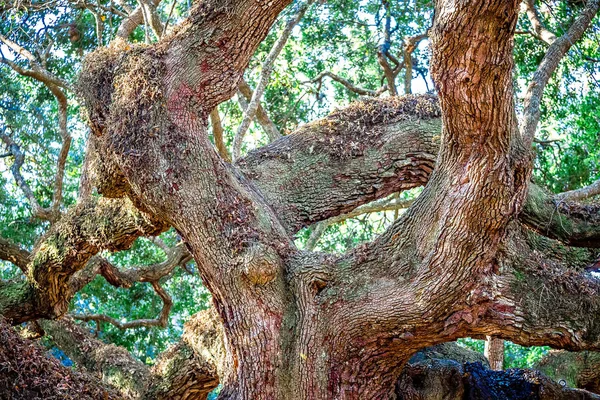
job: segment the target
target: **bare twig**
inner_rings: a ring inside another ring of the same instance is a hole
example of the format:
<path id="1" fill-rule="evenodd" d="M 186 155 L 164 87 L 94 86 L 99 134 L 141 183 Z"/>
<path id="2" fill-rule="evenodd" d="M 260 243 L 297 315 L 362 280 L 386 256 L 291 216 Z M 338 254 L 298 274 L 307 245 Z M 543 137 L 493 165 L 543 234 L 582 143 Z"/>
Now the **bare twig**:
<path id="1" fill-rule="evenodd" d="M 261 98 L 268 83 L 273 70 L 275 61 L 289 38 L 293 29 L 303 17 L 309 6 L 315 2 L 315 0 L 308 0 L 299 7 L 297 12 L 289 19 L 283 31 L 263 63 L 260 77 L 256 88 L 247 108 L 242 121 L 238 129 L 234 138 L 233 153 L 233 158 L 235 162 L 240 156 L 242 143 L 245 135 L 255 115 Z"/>
<path id="2" fill-rule="evenodd" d="M 157 319 L 139 319 L 127 322 L 123 322 L 103 314 L 85 315 L 72 315 L 73 318 L 77 320 L 84 321 L 107 322 L 122 330 L 141 327 L 150 327 L 155 326 L 165 328 L 168 326 L 168 320 L 173 303 L 170 296 L 160 285 L 157 281 L 151 282 L 152 287 L 163 302 L 163 306 Z"/>
<path id="3" fill-rule="evenodd" d="M 167 326 L 168 318 L 172 304 L 171 298 L 159 284 L 161 279 L 170 275 L 177 266 L 183 266 L 193 258 L 182 242 L 172 248 L 166 248 L 167 259 L 163 262 L 146 266 L 136 266 L 121 270 L 105 259 L 98 257 L 94 257 L 85 268 L 70 280 L 71 290 L 76 292 L 88 283 L 98 274 L 102 275 L 108 283 L 116 287 L 130 288 L 135 282 L 149 282 L 153 287 L 155 291 L 163 301 L 163 307 L 159 317 L 155 319 L 141 319 L 123 323 L 105 315 L 73 315 L 75 319 L 85 321 L 108 322 L 121 329 L 126 329 L 140 327 L 158 326 L 163 328 Z M 164 243 L 158 242 L 158 246 L 162 248 Z"/>
<path id="4" fill-rule="evenodd" d="M 535 133 L 540 117 L 540 105 L 544 89 L 562 59 L 569 50 L 582 36 L 590 24 L 600 7 L 600 0 L 589 0 L 581 12 L 564 35 L 557 39 L 550 45 L 529 86 L 525 98 L 523 116 L 521 127 L 521 133 L 524 140 L 524 144 L 529 148 L 532 144 Z"/>
<path id="5" fill-rule="evenodd" d="M 349 90 L 354 93 L 364 96 L 369 96 L 376 97 L 380 95 L 387 90 L 387 86 L 383 86 L 377 90 L 373 90 L 361 88 L 356 86 L 348 80 L 341 77 L 340 76 L 328 71 L 322 72 L 310 82 L 318 84 L 318 89 L 319 91 L 322 84 L 323 77 L 328 77 L 337 82 L 341 84 Z"/>
<path id="6" fill-rule="evenodd" d="M 311 251 L 315 248 L 320 238 L 325 231 L 327 227 L 361 215 L 375 212 L 388 211 L 395 211 L 408 208 L 412 204 L 413 200 L 401 200 L 396 197 L 377 200 L 358 207 L 348 213 L 339 215 L 320 222 L 315 225 L 311 234 L 306 244 L 305 248 Z"/>
<path id="7" fill-rule="evenodd" d="M 0 133 L 0 137 L 14 157 L 14 161 L 11 167 L 11 172 L 20 189 L 22 190 L 26 197 L 32 208 L 32 214 L 36 217 L 51 221 L 55 219 L 50 210 L 42 207 L 35 197 L 34 193 L 24 178 L 21 173 L 21 168 L 24 162 L 24 154 L 16 143 L 7 135 L 3 133 Z"/>
<path id="8" fill-rule="evenodd" d="M 256 112 L 256 119 L 259 123 L 267 135 L 270 142 L 276 140 L 282 136 L 278 129 L 269 117 L 266 111 L 259 102 Z M 240 101 L 243 97 L 248 102 L 252 99 L 254 93 L 248 83 L 242 78 L 238 86 L 238 98 Z M 246 102 L 245 108 L 241 101 L 239 102 L 242 107 L 244 112 L 246 111 L 248 103 Z M 239 94 L 241 94 L 242 98 L 239 97 Z"/>

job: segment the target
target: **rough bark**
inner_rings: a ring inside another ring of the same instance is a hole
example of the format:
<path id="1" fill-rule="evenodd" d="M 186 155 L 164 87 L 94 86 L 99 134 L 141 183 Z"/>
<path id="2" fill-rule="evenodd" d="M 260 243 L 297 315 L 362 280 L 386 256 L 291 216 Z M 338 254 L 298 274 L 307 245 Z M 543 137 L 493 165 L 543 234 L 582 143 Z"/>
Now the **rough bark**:
<path id="1" fill-rule="evenodd" d="M 92 375 L 62 366 L 58 360 L 48 356 L 44 350 L 30 341 L 22 338 L 5 320 L 0 318 L 0 398 L 4 399 L 19 400 L 42 399 L 88 400 L 107 399 L 115 400 L 121 398 L 115 390 L 109 387 L 103 386 L 101 382 Z"/>
<path id="2" fill-rule="evenodd" d="M 244 175 L 254 183 L 289 231 L 294 232 L 303 227 L 327 218 L 348 212 L 360 205 L 396 192 L 424 185 L 433 169 L 439 146 L 439 137 L 441 129 L 440 110 L 436 98 L 432 96 L 407 96 L 382 99 L 367 99 L 335 113 L 324 119 L 305 125 L 293 133 L 257 150 L 251 152 L 237 163 Z"/>
<path id="3" fill-rule="evenodd" d="M 600 353 L 594 352 L 581 352 L 575 353 L 564 351 L 552 351 L 536 364 L 536 368 L 557 381 L 564 381 L 571 387 L 581 388 L 595 393 L 600 394 Z"/>
<path id="4" fill-rule="evenodd" d="M 99 377 L 103 382 L 116 390 L 125 398 L 140 399 L 204 399 L 219 384 L 219 374 L 223 373 L 225 354 L 221 323 L 213 308 L 196 314 L 185 324 L 183 336 L 179 342 L 160 355 L 155 366 L 150 368 L 134 358 L 124 348 L 105 343 L 95 337 L 83 326 L 75 324 L 69 317 L 56 321 L 40 320 L 40 325 L 53 342 L 71 359 L 91 373 Z"/>
<path id="5" fill-rule="evenodd" d="M 493 370 L 499 371 L 503 370 L 504 358 L 504 341 L 490 336 L 487 336 L 485 341 L 484 354 L 488 360 L 491 368 Z"/>
<path id="6" fill-rule="evenodd" d="M 57 345 L 79 366 L 98 376 L 106 384 L 116 389 L 125 398 L 139 399 L 147 392 L 150 382 L 150 374 L 147 366 L 136 360 L 124 348 L 110 344 L 106 344 L 92 335 L 82 326 L 76 324 L 67 317 L 57 321 L 45 320 L 40 320 L 40 325 L 53 342 Z"/>
<path id="7" fill-rule="evenodd" d="M 125 196 L 164 226 L 174 226 L 190 248 L 223 322 L 225 354 L 221 399 L 324 399 L 387 398 L 394 390 L 399 371 L 419 348 L 467 335 L 494 335 L 524 344 L 546 344 L 573 349 L 600 349 L 600 332 L 597 321 L 599 284 L 583 272 L 590 252 L 552 246 L 537 234 L 523 230 L 516 221 L 527 196 L 531 166 L 530 154 L 517 129 L 512 90 L 512 53 L 518 1 L 438 0 L 432 31 L 432 74 L 440 95 L 442 130 L 436 168 L 431 172 L 436 147 L 389 146 L 390 139 L 400 131 L 408 142 L 431 145 L 421 139 L 428 131 L 433 138 L 440 111 L 430 97 L 413 97 L 361 104 L 304 129 L 318 133 L 282 138 L 233 166 L 224 162 L 207 138 L 207 117 L 217 104 L 233 95 L 248 60 L 287 1 L 208 1 L 196 5 L 189 17 L 171 36 L 153 46 L 130 47 L 116 44 L 87 57 L 78 86 L 86 102 L 95 147 L 99 192 L 112 197 Z M 412 206 L 380 238 L 339 257 L 296 250 L 290 234 L 302 226 L 352 209 L 364 202 L 426 182 L 427 186 Z M 41 269 L 38 249 L 30 275 L 42 294 L 50 293 L 51 310 L 43 312 L 52 316 L 61 313 L 65 298 L 58 299 L 49 271 L 58 271 L 62 280 L 81 268 L 81 255 L 66 265 L 66 256 Z M 295 164 L 297 183 L 287 176 L 279 183 L 265 183 L 282 174 L 272 168 L 286 164 L 286 159 Z M 311 193 L 286 196 L 304 182 Z M 146 229 L 134 229 L 133 237 L 158 230 L 153 223 Z M 111 239 L 94 248 L 121 248 Z M 545 287 L 559 295 L 557 299 L 544 296 Z M 74 254 L 92 255 L 85 247 Z M 271 162 L 271 174 L 260 171 Z M 0 301 L 0 312 L 12 309 Z"/>

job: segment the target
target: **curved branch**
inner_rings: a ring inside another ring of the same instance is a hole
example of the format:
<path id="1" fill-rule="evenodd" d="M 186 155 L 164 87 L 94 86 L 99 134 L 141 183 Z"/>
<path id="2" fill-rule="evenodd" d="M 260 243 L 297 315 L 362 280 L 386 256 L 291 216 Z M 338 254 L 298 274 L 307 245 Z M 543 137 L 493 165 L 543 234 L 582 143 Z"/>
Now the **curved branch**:
<path id="1" fill-rule="evenodd" d="M 144 11 L 142 7 L 143 6 L 139 6 L 133 10 L 127 17 L 123 19 L 119 27 L 118 27 L 116 36 L 122 39 L 127 41 L 129 37 L 133 32 L 140 24 L 144 23 Z M 155 7 L 157 7 L 161 0 L 150 0 L 149 3 Z"/>
<path id="2" fill-rule="evenodd" d="M 293 133 L 257 150 L 251 152 L 237 163 L 244 174 L 260 189 L 261 193 L 273 207 L 290 232 L 294 233 L 300 228 L 331 217 L 349 212 L 358 206 L 399 191 L 423 185 L 427 180 L 432 170 L 439 146 L 436 139 L 441 129 L 438 106 L 435 97 L 426 95 L 412 95 L 404 97 L 394 97 L 383 99 L 366 99 L 334 113 L 324 119 L 307 124 Z"/>
<path id="3" fill-rule="evenodd" d="M 519 219 L 530 228 L 547 237 L 559 240 L 565 245 L 596 248 L 600 247 L 600 207 L 593 205 L 582 205 L 575 203 L 563 201 L 560 196 L 553 196 L 547 193 L 538 186 L 530 185 L 527 200 Z"/>
<path id="4" fill-rule="evenodd" d="M 92 321 L 109 323 L 122 330 L 141 327 L 150 327 L 154 326 L 164 328 L 166 328 L 168 324 L 168 320 L 173 303 L 170 296 L 160 285 L 157 281 L 152 281 L 151 284 L 153 288 L 163 302 L 163 306 L 157 319 L 139 319 L 126 322 L 122 322 L 118 320 L 102 314 L 87 315 L 75 314 L 71 315 L 74 319 L 87 322 Z"/>
<path id="5" fill-rule="evenodd" d="M 14 161 L 11 167 L 11 172 L 17 184 L 27 199 L 32 209 L 32 216 L 50 221 L 54 221 L 57 216 L 52 214 L 52 210 L 42 207 L 36 198 L 32 190 L 22 175 L 20 170 L 24 162 L 25 157 L 19 146 L 8 135 L 1 133 L 0 138 L 5 144 L 9 151 L 14 157 Z"/>
<path id="6" fill-rule="evenodd" d="M 30 263 L 31 253 L 25 250 L 6 239 L 0 237 L 0 260 L 4 260 L 10 262 L 20 268 L 22 272 L 27 273 L 27 265 Z"/>
<path id="7" fill-rule="evenodd" d="M 0 313 L 15 323 L 19 323 L 40 317 L 55 318 L 64 314 L 73 295 L 70 279 L 78 271 L 84 268 L 93 256 L 103 250 L 117 251 L 129 248 L 137 237 L 157 235 L 166 229 L 165 225 L 147 214 L 141 212 L 127 199 L 92 199 L 71 209 L 44 235 L 35 247 L 28 270 L 28 282 L 21 282 L 5 284 L 0 289 Z"/>

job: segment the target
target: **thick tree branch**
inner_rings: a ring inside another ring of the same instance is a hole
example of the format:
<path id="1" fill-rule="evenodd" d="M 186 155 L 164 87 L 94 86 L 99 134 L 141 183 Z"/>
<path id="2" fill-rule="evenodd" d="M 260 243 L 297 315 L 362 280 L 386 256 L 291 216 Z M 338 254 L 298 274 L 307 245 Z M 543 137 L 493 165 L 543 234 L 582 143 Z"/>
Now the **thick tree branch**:
<path id="1" fill-rule="evenodd" d="M 89 374 L 83 370 L 76 370 L 62 365 L 59 360 L 48 356 L 47 351 L 38 345 L 21 337 L 4 319 L 0 318 L 0 377 L 0 392 L 5 399 L 30 399 L 34 398 L 95 400 L 99 399 L 114 400 L 125 398 L 109 385 L 103 385 L 93 374 Z"/>
<path id="2" fill-rule="evenodd" d="M 438 138 L 441 133 L 441 123 L 439 119 L 426 117 L 422 120 L 418 113 L 407 116 L 407 120 L 382 119 L 366 130 L 370 132 L 386 132 L 382 139 L 373 141 L 377 135 L 358 136 L 350 133 L 355 129 L 339 121 L 347 119 L 352 126 L 354 120 L 364 120 L 365 115 L 387 113 L 386 107 L 400 107 L 398 112 L 402 112 L 403 103 L 387 99 L 366 102 L 371 109 L 357 103 L 348 110 L 305 126 L 285 138 L 250 153 L 237 164 L 260 190 L 293 232 L 304 226 L 340 216 L 353 210 L 370 201 L 380 199 L 396 191 L 425 184 L 429 179 L 439 148 Z M 531 184 L 523 212 L 519 216 L 521 221 L 541 234 L 558 240 L 572 246 L 595 247 L 600 246 L 600 224 L 597 207 L 559 201 L 560 195 L 554 197 L 537 186 Z M 412 163 L 410 157 L 417 154 L 422 158 L 432 161 L 424 164 Z M 413 96 L 419 102 L 426 102 L 429 97 Z M 387 162 L 394 159 L 396 167 L 386 167 Z M 353 143 L 356 148 L 354 155 L 350 149 Z M 346 114 L 357 113 L 349 119 Z"/>
<path id="3" fill-rule="evenodd" d="M 440 131 L 439 110 L 436 99 L 431 96 L 407 96 L 409 97 L 365 100 L 333 114 L 323 120 L 307 124 L 294 133 L 249 154 L 237 164 L 247 177 L 252 180 L 275 210 L 291 232 L 313 223 L 352 211 L 358 206 L 399 191 L 423 185 L 431 173 L 439 144 L 434 140 Z"/>
<path id="4" fill-rule="evenodd" d="M 4 284 L 0 287 L 1 297 L 5 299 L 0 302 L 0 314 L 17 323 L 40 317 L 53 318 L 63 315 L 66 311 L 72 295 L 70 279 L 76 272 L 84 268 L 92 256 L 103 250 L 117 251 L 129 248 L 135 239 L 140 236 L 154 236 L 165 230 L 166 226 L 149 216 L 137 210 L 129 200 L 119 199 L 99 199 L 91 198 L 88 202 L 78 205 L 67 212 L 42 238 L 35 247 L 28 270 L 28 282 L 20 282 Z"/>
<path id="5" fill-rule="evenodd" d="M 560 62 L 573 45 L 581 38 L 600 8 L 600 0 L 589 0 L 579 15 L 574 21 L 565 34 L 552 42 L 534 75 L 530 83 L 525 96 L 521 126 L 521 132 L 526 146 L 530 147 L 534 139 L 537 126 L 541 115 L 540 106 L 543 95 L 544 89 Z"/>
<path id="6" fill-rule="evenodd" d="M 475 306 L 470 310 L 474 315 L 474 319 L 482 318 L 481 324 L 473 330 L 501 337 L 523 345 L 544 345 L 573 350 L 600 350 L 600 328 L 598 317 L 600 310 L 600 280 L 589 273 L 584 268 L 595 260 L 596 254 L 586 249 L 575 249 L 566 247 L 532 232 L 513 225 L 508 239 L 504 245 L 501 254 L 501 269 L 495 278 L 491 291 L 487 294 L 490 303 L 486 304 L 481 303 L 484 307 Z M 485 315 L 476 315 L 480 309 Z"/>
<path id="7" fill-rule="evenodd" d="M 122 395 L 137 399 L 159 400 L 176 399 L 205 399 L 208 394 L 217 387 L 219 380 L 218 373 L 222 373 L 225 360 L 225 353 L 221 323 L 213 308 L 195 314 L 184 326 L 184 332 L 180 341 L 160 355 L 154 367 L 150 369 L 135 359 L 123 348 L 100 341 L 81 325 L 77 325 L 68 317 L 56 321 L 44 320 L 40 321 L 41 325 L 57 346 L 79 365 L 83 366 L 91 372 L 99 374 L 105 383 L 115 385 Z"/>
<path id="8" fill-rule="evenodd" d="M 526 225 L 540 234 L 550 238 L 559 240 L 563 243 L 571 246 L 590 247 L 596 248 L 600 247 L 600 208 L 596 205 L 583 205 L 564 201 L 558 196 L 553 196 L 535 185 L 530 185 L 527 201 L 519 218 Z"/>
<path id="9" fill-rule="evenodd" d="M 27 270 L 27 265 L 29 264 L 31 255 L 28 251 L 23 249 L 9 240 L 0 237 L 0 260 L 8 261 L 20 268 L 25 274 Z"/>
<path id="10" fill-rule="evenodd" d="M 587 351 L 581 352 L 555 351 L 551 351 L 538 362 L 535 368 L 558 381 L 564 380 L 570 387 L 575 387 L 584 389 L 596 393 L 600 393 L 600 353 Z"/>
<path id="11" fill-rule="evenodd" d="M 150 385 L 151 375 L 148 367 L 136 359 L 124 348 L 102 342 L 89 333 L 83 326 L 75 324 L 70 318 L 66 317 L 56 321 L 46 320 L 39 320 L 40 325 L 54 343 L 79 365 L 84 367 L 89 371 L 99 375 L 104 383 L 115 387 L 124 398 L 142 399 L 148 391 Z"/>

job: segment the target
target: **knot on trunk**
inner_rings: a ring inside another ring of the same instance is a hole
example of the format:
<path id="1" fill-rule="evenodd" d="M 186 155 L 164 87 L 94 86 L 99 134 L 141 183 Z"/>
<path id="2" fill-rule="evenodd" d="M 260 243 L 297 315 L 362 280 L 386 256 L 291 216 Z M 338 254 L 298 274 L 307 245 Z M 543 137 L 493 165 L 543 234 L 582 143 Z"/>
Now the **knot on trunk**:
<path id="1" fill-rule="evenodd" d="M 276 250 L 269 246 L 258 243 L 247 248 L 242 255 L 244 268 L 243 273 L 250 282 L 255 285 L 265 285 L 274 280 L 282 267 L 282 261 Z"/>

